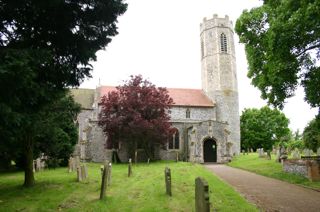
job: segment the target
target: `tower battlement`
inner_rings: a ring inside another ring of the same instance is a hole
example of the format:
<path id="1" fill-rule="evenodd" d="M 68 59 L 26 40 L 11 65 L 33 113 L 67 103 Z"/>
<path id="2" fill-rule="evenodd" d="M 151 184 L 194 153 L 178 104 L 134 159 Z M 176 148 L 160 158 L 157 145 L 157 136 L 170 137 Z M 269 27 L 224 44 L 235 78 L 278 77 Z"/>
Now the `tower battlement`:
<path id="1" fill-rule="evenodd" d="M 207 30 L 211 28 L 218 27 L 223 27 L 230 28 L 233 33 L 233 22 L 230 20 L 228 15 L 225 15 L 225 17 L 218 17 L 217 13 L 216 15 L 215 13 L 212 18 L 209 19 L 205 18 L 207 17 L 203 18 L 203 22 L 200 25 L 200 30 L 201 34 L 204 30 Z"/>

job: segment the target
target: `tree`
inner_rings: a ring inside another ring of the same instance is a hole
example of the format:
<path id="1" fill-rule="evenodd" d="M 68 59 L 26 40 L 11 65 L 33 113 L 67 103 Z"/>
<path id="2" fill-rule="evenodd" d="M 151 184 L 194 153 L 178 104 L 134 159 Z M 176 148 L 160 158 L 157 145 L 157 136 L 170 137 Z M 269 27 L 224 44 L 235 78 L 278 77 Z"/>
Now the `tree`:
<path id="1" fill-rule="evenodd" d="M 53 0 L 49 1 L 33 0 L 23 0 L 19 1 L 1 0 L 0 9 L 0 115 L 0 123 L 5 124 L 1 128 L 1 132 L 12 131 L 10 139 L 5 139 L 3 145 L 9 148 L 12 141 L 16 142 L 24 153 L 25 167 L 25 186 L 31 186 L 35 183 L 32 168 L 34 145 L 37 124 L 41 119 L 40 112 L 59 98 L 67 86 L 78 86 L 85 77 L 90 77 L 91 66 L 89 62 L 96 59 L 95 53 L 106 46 L 117 33 L 116 23 L 117 17 L 125 12 L 127 5 L 120 0 L 94 0 L 90 1 L 82 0 L 77 1 L 71 0 Z M 10 150 L 15 151 L 16 146 Z"/>
<path id="2" fill-rule="evenodd" d="M 304 144 L 307 148 L 311 149 L 315 152 L 318 150 L 316 149 L 320 147 L 320 117 L 318 116 L 311 121 L 309 123 L 305 128 L 303 134 L 303 140 Z"/>
<path id="3" fill-rule="evenodd" d="M 44 153 L 48 158 L 49 166 L 55 167 L 61 164 L 66 165 L 69 158 L 74 149 L 74 147 L 78 140 L 78 130 L 75 122 L 77 115 L 80 111 L 81 108 L 80 105 L 74 102 L 73 97 L 68 94 L 63 96 L 52 104 L 44 109 L 41 113 L 42 118 L 38 124 L 37 132 L 35 138 L 35 149 L 38 153 Z M 42 142 L 45 140 L 47 142 Z"/>
<path id="4" fill-rule="evenodd" d="M 240 119 L 241 141 L 241 148 L 243 149 L 254 148 L 252 149 L 263 148 L 266 150 L 271 150 L 273 145 L 277 142 L 285 141 L 289 140 L 290 136 L 290 131 L 288 127 L 289 121 L 283 113 L 276 109 L 271 109 L 266 106 L 259 109 L 245 109 L 242 113 Z"/>
<path id="5" fill-rule="evenodd" d="M 141 146 L 145 151 L 149 158 L 154 159 L 154 145 L 166 142 L 168 137 L 174 132 L 169 122 L 170 118 L 168 114 L 169 107 L 174 101 L 169 97 L 168 92 L 165 88 L 158 88 L 150 82 L 143 79 L 141 75 L 137 76 L 131 76 L 130 80 L 125 82 L 125 84 L 116 88 L 117 90 L 109 93 L 106 96 L 102 97 L 100 104 L 102 108 L 99 117 L 99 125 L 101 126 L 111 145 L 115 145 L 118 141 L 125 142 L 128 146 L 128 153 L 132 158 L 137 146 Z"/>
<path id="6" fill-rule="evenodd" d="M 237 21 L 235 29 L 240 38 L 240 42 L 245 44 L 245 48 L 249 66 L 248 77 L 252 79 L 252 84 L 262 91 L 262 97 L 276 107 L 282 108 L 286 98 L 293 96 L 294 92 L 298 85 L 303 85 L 305 92 L 305 100 L 313 107 L 320 107 L 320 91 L 319 87 L 320 81 L 320 68 L 319 64 L 320 50 L 320 1 L 310 0 L 264 0 L 263 5 L 249 11 L 245 10 Z"/>

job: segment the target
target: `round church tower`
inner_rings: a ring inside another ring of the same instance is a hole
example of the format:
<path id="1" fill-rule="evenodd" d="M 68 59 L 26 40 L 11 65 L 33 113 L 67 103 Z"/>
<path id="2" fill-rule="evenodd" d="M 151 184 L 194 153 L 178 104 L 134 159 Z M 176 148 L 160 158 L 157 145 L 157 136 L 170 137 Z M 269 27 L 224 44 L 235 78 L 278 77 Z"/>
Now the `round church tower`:
<path id="1" fill-rule="evenodd" d="M 227 122 L 229 125 L 229 129 L 227 129 L 230 133 L 227 141 L 232 143 L 232 153 L 236 154 L 240 154 L 240 123 L 239 110 L 238 89 L 237 82 L 236 63 L 234 41 L 234 35 L 232 23 L 227 16 L 220 18 L 215 14 L 213 18 L 208 20 L 205 17 L 202 24 L 200 24 L 201 35 L 201 66 L 202 88 L 205 93 L 216 105 L 216 121 Z"/>

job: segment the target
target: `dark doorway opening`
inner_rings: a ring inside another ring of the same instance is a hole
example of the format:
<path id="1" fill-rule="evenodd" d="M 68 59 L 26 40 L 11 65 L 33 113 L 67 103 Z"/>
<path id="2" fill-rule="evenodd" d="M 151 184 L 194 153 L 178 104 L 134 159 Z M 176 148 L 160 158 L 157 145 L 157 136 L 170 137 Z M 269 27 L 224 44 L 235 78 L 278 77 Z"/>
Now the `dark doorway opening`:
<path id="1" fill-rule="evenodd" d="M 217 162 L 217 147 L 216 142 L 215 140 L 210 138 L 205 140 L 203 145 L 204 157 L 204 162 Z"/>

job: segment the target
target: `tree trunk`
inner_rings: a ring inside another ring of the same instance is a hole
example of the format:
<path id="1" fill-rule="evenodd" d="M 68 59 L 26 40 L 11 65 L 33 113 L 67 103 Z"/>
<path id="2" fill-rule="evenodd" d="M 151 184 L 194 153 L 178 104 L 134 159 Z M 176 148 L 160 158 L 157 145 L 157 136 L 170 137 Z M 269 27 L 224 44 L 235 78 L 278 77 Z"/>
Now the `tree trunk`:
<path id="1" fill-rule="evenodd" d="M 31 136 L 27 135 L 25 138 L 25 147 L 24 151 L 25 157 L 25 165 L 24 169 L 25 171 L 25 175 L 24 186 L 26 187 L 30 187 L 34 185 L 35 183 L 33 169 L 33 141 Z"/>

